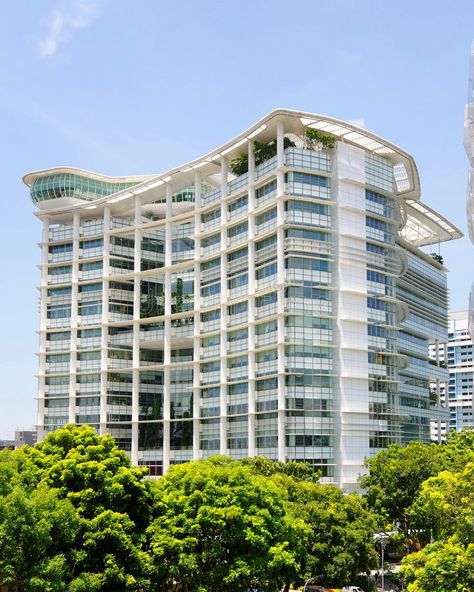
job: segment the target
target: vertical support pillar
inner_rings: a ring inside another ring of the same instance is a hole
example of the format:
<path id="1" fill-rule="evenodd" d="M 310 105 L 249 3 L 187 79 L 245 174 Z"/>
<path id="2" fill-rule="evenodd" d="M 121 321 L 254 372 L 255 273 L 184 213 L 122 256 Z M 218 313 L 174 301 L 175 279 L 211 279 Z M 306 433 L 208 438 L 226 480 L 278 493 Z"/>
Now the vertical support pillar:
<path id="1" fill-rule="evenodd" d="M 195 228 L 194 245 L 195 250 L 194 259 L 194 323 L 193 346 L 193 460 L 200 459 L 200 397 L 201 393 L 200 384 L 200 349 L 201 345 L 200 334 L 200 322 L 201 296 L 200 292 L 201 276 L 200 260 L 201 254 L 201 241 L 200 237 L 201 227 L 201 174 L 196 170 L 194 180 L 195 208 L 194 224 Z"/>
<path id="2" fill-rule="evenodd" d="M 164 341 L 164 350 L 163 354 L 164 360 L 163 401 L 163 474 L 166 473 L 170 465 L 171 407 L 171 341 L 172 337 L 171 332 L 171 302 L 172 294 L 171 285 L 172 275 L 169 269 L 172 264 L 172 235 L 173 229 L 171 220 L 172 218 L 172 186 L 168 183 L 166 187 L 166 214 L 165 237 L 165 273 L 164 306 L 165 310 Z"/>
<path id="3" fill-rule="evenodd" d="M 256 387 L 255 376 L 255 268 L 256 261 L 255 254 L 255 189 L 253 186 L 255 179 L 255 161 L 253 149 L 253 141 L 248 141 L 248 160 L 249 164 L 248 179 L 248 222 L 249 226 L 248 233 L 249 238 L 248 247 L 248 272 L 249 276 L 248 295 L 248 354 L 249 358 L 248 391 L 248 457 L 254 457 L 256 453 L 256 400 L 255 387 Z"/>
<path id="4" fill-rule="evenodd" d="M 278 339 L 277 343 L 278 365 L 278 460 L 285 463 L 286 457 L 286 431 L 285 427 L 286 411 L 286 398 L 285 394 L 286 390 L 285 379 L 285 333 L 284 288 L 286 275 L 285 264 L 285 232 L 284 228 L 285 218 L 285 212 L 284 208 L 285 204 L 283 197 L 285 191 L 283 165 L 284 167 L 284 130 L 283 121 L 277 122 L 277 163 L 278 167 L 277 174 L 277 285 L 278 297 L 277 310 L 278 314 L 277 321 L 277 332 Z"/>
<path id="5" fill-rule="evenodd" d="M 104 224 L 103 237 L 103 276 L 102 299 L 102 315 L 101 324 L 102 328 L 101 339 L 101 373 L 100 396 L 100 433 L 103 434 L 107 432 L 106 424 L 107 420 L 107 409 L 108 347 L 109 339 L 108 332 L 109 310 L 109 287 L 110 265 L 110 250 L 111 212 L 110 207 L 105 207 L 103 217 Z"/>
<path id="6" fill-rule="evenodd" d="M 227 454 L 227 350 L 227 295 L 228 291 L 227 286 L 227 229 L 226 225 L 227 217 L 227 204 L 226 200 L 228 189 L 228 163 L 227 158 L 221 157 L 221 288 L 220 353 L 220 387 L 221 391 L 220 396 L 220 454 Z"/>
<path id="7" fill-rule="evenodd" d="M 70 352 L 70 376 L 69 399 L 69 423 L 75 423 L 76 417 L 76 396 L 77 388 L 76 384 L 77 368 L 77 340 L 79 319 L 78 310 L 78 288 L 79 268 L 80 246 L 80 214 L 76 212 L 73 216 L 73 241 L 71 291 L 71 329 Z"/>
<path id="8" fill-rule="evenodd" d="M 131 460 L 133 465 L 138 465 L 139 418 L 140 366 L 140 308 L 141 286 L 140 271 L 141 273 L 141 232 L 139 228 L 142 220 L 141 211 L 141 203 L 139 195 L 135 195 L 134 212 L 134 252 L 133 307 L 133 328 L 132 351 L 132 419 Z"/>
<path id="9" fill-rule="evenodd" d="M 46 337 L 48 323 L 47 318 L 48 267 L 49 251 L 49 220 L 46 216 L 42 221 L 41 267 L 40 306 L 40 325 L 39 348 L 39 366 L 38 389 L 37 395 L 38 399 L 37 416 L 37 424 L 38 442 L 44 438 L 45 383 L 46 346 L 47 342 Z"/>

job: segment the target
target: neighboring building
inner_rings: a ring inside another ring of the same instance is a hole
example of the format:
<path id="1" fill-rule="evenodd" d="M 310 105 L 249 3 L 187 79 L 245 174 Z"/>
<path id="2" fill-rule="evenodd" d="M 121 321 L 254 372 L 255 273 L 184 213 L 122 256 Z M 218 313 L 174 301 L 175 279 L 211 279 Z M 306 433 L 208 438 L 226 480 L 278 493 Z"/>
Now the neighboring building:
<path id="1" fill-rule="evenodd" d="M 37 430 L 29 430 L 19 429 L 15 431 L 15 439 L 19 444 L 20 446 L 25 444 L 29 446 L 34 446 L 37 441 Z"/>
<path id="2" fill-rule="evenodd" d="M 24 445 L 32 446 L 36 443 L 37 439 L 37 432 L 32 430 L 15 430 L 15 440 L 0 440 L 0 449 L 14 449 L 19 448 Z"/>
<path id="3" fill-rule="evenodd" d="M 442 401 L 449 407 L 450 415 L 449 423 L 441 425 L 441 438 L 445 437 L 447 428 L 459 431 L 466 427 L 474 427 L 473 407 L 474 347 L 468 328 L 468 311 L 450 312 L 449 317 L 448 341 L 447 345 L 441 343 L 438 349 L 439 360 L 447 364 L 449 372 L 449 382 L 447 388 L 442 388 L 441 394 Z M 433 348 L 432 357 L 436 354 L 435 348 Z M 436 430 L 433 436 L 439 435 Z M 448 395 L 446 402 L 446 391 Z"/>
<path id="4" fill-rule="evenodd" d="M 135 463 L 149 467 L 151 474 L 162 474 L 169 465 L 218 453 L 238 458 L 260 454 L 283 461 L 294 459 L 308 461 L 328 479 L 349 489 L 355 487 L 364 459 L 391 443 L 430 439 L 430 420 L 447 420 L 447 413 L 430 398 L 429 381 L 447 379 L 446 369 L 429 364 L 428 344 L 447 339 L 446 268 L 419 248 L 460 237 L 461 232 L 420 200 L 419 178 L 412 156 L 376 135 L 330 117 L 280 109 L 271 113 L 243 133 L 206 156 L 156 176 L 111 178 L 81 170 L 61 167 L 28 174 L 24 177 L 43 224 L 38 422 L 39 437 L 68 422 L 87 423 L 103 433 L 110 432 Z"/>

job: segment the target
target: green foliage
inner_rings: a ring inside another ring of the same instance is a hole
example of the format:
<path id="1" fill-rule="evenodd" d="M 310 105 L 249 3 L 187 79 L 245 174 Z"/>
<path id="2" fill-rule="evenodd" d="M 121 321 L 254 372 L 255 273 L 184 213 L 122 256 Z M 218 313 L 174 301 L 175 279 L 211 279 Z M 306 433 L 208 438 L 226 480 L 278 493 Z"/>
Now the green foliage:
<path id="1" fill-rule="evenodd" d="M 255 160 L 255 165 L 257 166 L 273 157 L 277 154 L 277 143 L 275 139 L 269 142 L 260 142 L 255 140 L 253 144 L 253 149 Z M 244 152 L 232 160 L 229 164 L 229 169 L 234 175 L 239 176 L 248 172 L 248 153 Z M 284 149 L 295 146 L 295 143 L 288 138 L 284 136 Z"/>
<path id="2" fill-rule="evenodd" d="M 367 498 L 371 507 L 386 519 L 396 521 L 403 527 L 405 546 L 425 544 L 434 536 L 436 542 L 406 557 L 403 562 L 403 575 L 408 583 L 407 592 L 442 592 L 453 591 L 466 592 L 473 589 L 473 570 L 471 566 L 474 552 L 473 510 L 474 500 L 474 430 L 467 429 L 460 432 L 450 432 L 445 445 L 411 443 L 404 448 L 393 445 L 366 462 L 370 474 L 361 479 L 361 484 L 367 488 Z M 417 541 L 408 540 L 416 535 Z"/>
<path id="3" fill-rule="evenodd" d="M 299 555 L 302 565 L 297 583 L 303 584 L 307 577 L 318 575 L 326 585 L 341 586 L 351 583 L 358 573 L 366 573 L 376 565 L 377 557 L 373 542 L 373 536 L 376 531 L 376 521 L 367 508 L 365 501 L 357 494 L 345 495 L 338 487 L 317 483 L 318 476 L 308 464 L 293 462 L 284 464 L 260 457 L 240 461 L 259 474 L 269 477 L 283 494 L 288 514 L 302 519 L 308 528 L 308 534 Z"/>
<path id="4" fill-rule="evenodd" d="M 435 253 L 437 252 L 433 252 L 429 254 L 431 255 L 431 257 L 435 260 L 442 265 L 443 265 L 444 261 L 443 257 L 439 254 Z"/>
<path id="5" fill-rule="evenodd" d="M 408 533 L 411 526 L 409 509 L 419 492 L 422 484 L 428 478 L 438 474 L 444 468 L 445 460 L 442 447 L 436 444 L 422 444 L 418 442 L 410 442 L 406 447 L 393 444 L 365 462 L 369 473 L 360 479 L 361 486 L 366 489 L 366 497 L 370 508 L 381 517 L 382 521 L 397 522 L 404 532 Z"/>
<path id="6" fill-rule="evenodd" d="M 157 516 L 149 530 L 157 577 L 157 589 L 168 590 L 174 581 L 179 582 L 181 590 L 188 592 L 202 590 L 213 592 L 229 586 L 236 592 L 246 592 L 253 584 L 264 590 L 278 590 L 284 582 L 295 578 L 299 567 L 298 558 L 301 539 L 307 534 L 307 528 L 302 520 L 286 514 L 282 495 L 274 483 L 241 464 L 217 456 L 217 458 L 173 467 L 166 476 L 157 483 Z"/>
<path id="7" fill-rule="evenodd" d="M 455 534 L 462 543 L 474 543 L 473 519 L 474 497 L 474 463 L 470 463 L 460 472 L 444 471 L 424 482 L 419 496 L 411 508 L 412 516 L 421 524 L 430 524 L 434 536 L 438 539 L 445 540 Z"/>
<path id="8" fill-rule="evenodd" d="M 308 127 L 305 131 L 305 135 L 308 147 L 313 148 L 313 149 L 319 145 L 320 146 L 327 149 L 332 149 L 335 145 L 335 137 L 325 134 L 318 130 L 313 128 Z"/>
<path id="9" fill-rule="evenodd" d="M 445 542 L 436 542 L 429 545 L 420 551 L 412 554 L 403 559 L 401 573 L 405 583 L 407 592 L 469 592 L 474 590 L 474 544 L 462 545 L 454 537 Z"/>
<path id="10" fill-rule="evenodd" d="M 229 164 L 229 168 L 232 173 L 237 176 L 243 175 L 248 172 L 248 153 L 244 152 L 237 157 L 232 160 Z"/>
<path id="11" fill-rule="evenodd" d="M 131 466 L 127 455 L 117 447 L 111 436 L 98 436 L 91 427 L 69 425 L 49 435 L 33 448 L 25 447 L 0 458 L 0 486 L 3 494 L 0 500 L 0 580 L 37 582 L 21 584 L 18 590 L 99 590 L 103 592 L 114 592 L 119 589 L 138 592 L 146 589 L 150 567 L 149 556 L 143 552 L 146 528 L 149 524 L 153 507 L 152 484 L 143 479 L 146 470 Z M 17 563 L 8 562 L 11 550 L 2 558 L 2 540 L 9 541 L 19 549 Z M 11 474 L 13 486 L 8 492 L 4 477 Z M 26 544 L 20 544 L 22 534 Z M 24 571 L 29 564 L 30 572 Z"/>
<path id="12" fill-rule="evenodd" d="M 66 563 L 66 556 L 79 530 L 79 520 L 72 505 L 66 500 L 60 500 L 54 491 L 50 491 L 43 485 L 32 491 L 27 488 L 17 485 L 7 494 L 0 497 L 0 583 L 25 592 L 42 591 L 58 592 L 66 590 L 65 582 L 68 571 Z"/>
<path id="13" fill-rule="evenodd" d="M 258 474 L 265 476 L 271 476 L 280 473 L 290 476 L 297 481 L 317 481 L 319 477 L 319 474 L 314 472 L 309 464 L 302 462 L 290 461 L 286 463 L 271 460 L 265 457 L 253 457 L 251 458 L 246 458 L 241 461 L 242 464 L 249 467 Z"/>

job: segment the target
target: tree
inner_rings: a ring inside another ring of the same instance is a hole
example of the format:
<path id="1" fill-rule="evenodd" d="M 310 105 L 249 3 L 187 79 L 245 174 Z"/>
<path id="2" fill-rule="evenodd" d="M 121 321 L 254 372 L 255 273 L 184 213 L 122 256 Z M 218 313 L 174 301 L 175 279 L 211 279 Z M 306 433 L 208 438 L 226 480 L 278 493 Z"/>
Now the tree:
<path id="1" fill-rule="evenodd" d="M 318 474 L 314 473 L 310 465 L 300 462 L 280 463 L 260 457 L 240 461 L 258 473 L 269 477 L 283 494 L 288 515 L 303 519 L 308 528 L 308 535 L 299 556 L 302 566 L 297 583 L 303 583 L 310 576 L 318 576 L 325 585 L 342 586 L 351 583 L 359 573 L 366 573 L 376 565 L 377 559 L 372 537 L 376 531 L 376 521 L 367 508 L 365 501 L 357 494 L 345 495 L 338 487 L 318 483 Z"/>
<path id="2" fill-rule="evenodd" d="M 404 558 L 402 562 L 401 574 L 404 580 L 407 592 L 469 592 L 474 590 L 474 544 L 463 545 L 454 537 L 444 542 L 436 542 L 427 546 L 423 549 Z"/>
<path id="3" fill-rule="evenodd" d="M 67 560 L 79 529 L 79 520 L 71 503 L 66 500 L 60 500 L 55 492 L 48 490 L 43 484 L 34 490 L 16 485 L 10 492 L 0 497 L 0 583 L 17 592 L 65 592 L 68 572 Z"/>
<path id="4" fill-rule="evenodd" d="M 64 580 L 68 585 L 71 592 L 93 591 L 112 592 L 118 590 L 141 591 L 146 589 L 149 582 L 148 577 L 151 566 L 148 553 L 143 552 L 146 540 L 145 532 L 150 522 L 153 505 L 152 484 L 144 479 L 147 470 L 131 466 L 128 456 L 117 447 L 111 436 L 98 436 L 91 427 L 69 425 L 51 434 L 33 448 L 25 447 L 13 453 L 13 461 L 9 461 L 3 469 L 4 474 L 11 470 L 11 462 L 16 466 L 18 473 L 15 479 L 28 493 L 38 488 L 42 491 L 51 491 L 74 510 L 77 527 L 73 541 L 65 542 L 61 547 L 64 557 L 62 568 L 66 575 Z M 49 555 L 57 569 L 60 562 L 53 553 Z"/>
<path id="5" fill-rule="evenodd" d="M 275 591 L 297 577 L 299 566 L 298 557 L 302 542 L 309 532 L 303 521 L 286 513 L 282 496 L 277 486 L 268 479 L 253 472 L 251 468 L 221 456 L 209 459 L 172 467 L 168 474 L 156 483 L 156 518 L 149 530 L 155 570 L 155 582 L 159 590 L 169 590 L 176 581 L 183 592 L 199 591 L 216 592 L 228 586 L 235 592 L 244 592 L 256 585 L 262 590 Z"/>
<path id="6" fill-rule="evenodd" d="M 426 481 L 422 485 L 420 493 L 411 510 L 414 521 L 430 526 L 433 536 L 437 539 L 445 540 L 454 535 L 463 543 L 474 543 L 473 519 L 474 497 L 474 463 L 469 463 L 462 472 L 444 471 Z"/>
<path id="7" fill-rule="evenodd" d="M 409 509 L 419 492 L 422 484 L 425 480 L 439 473 L 444 467 L 446 460 L 443 447 L 436 444 L 424 444 L 417 442 L 411 442 L 404 447 L 393 444 L 365 462 L 369 472 L 360 479 L 361 486 L 366 489 L 366 498 L 371 509 L 381 516 L 382 520 L 398 523 L 403 532 L 408 533 L 411 527 L 411 515 Z"/>

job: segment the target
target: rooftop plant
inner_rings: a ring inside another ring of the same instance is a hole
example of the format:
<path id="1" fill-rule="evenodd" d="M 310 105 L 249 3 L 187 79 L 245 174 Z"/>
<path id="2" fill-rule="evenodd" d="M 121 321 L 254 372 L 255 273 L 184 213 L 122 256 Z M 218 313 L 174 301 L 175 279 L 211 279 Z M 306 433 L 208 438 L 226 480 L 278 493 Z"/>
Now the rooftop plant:
<path id="1" fill-rule="evenodd" d="M 257 166 L 273 157 L 277 154 L 277 146 L 276 139 L 266 143 L 255 140 L 253 144 L 253 149 L 255 157 L 255 165 Z M 248 153 L 244 152 L 230 162 L 229 167 L 232 173 L 239 176 L 248 172 Z M 295 146 L 294 142 L 289 139 L 290 138 L 284 137 L 284 148 L 293 147 Z"/>
<path id="2" fill-rule="evenodd" d="M 335 137 L 325 134 L 318 130 L 313 128 L 308 127 L 305 131 L 305 137 L 307 144 L 309 148 L 316 148 L 320 147 L 330 149 L 334 148 L 335 142 L 336 141 Z"/>
<path id="3" fill-rule="evenodd" d="M 433 259 L 442 265 L 443 265 L 444 261 L 443 257 L 441 255 L 434 252 L 433 252 L 430 254 Z"/>

